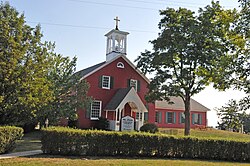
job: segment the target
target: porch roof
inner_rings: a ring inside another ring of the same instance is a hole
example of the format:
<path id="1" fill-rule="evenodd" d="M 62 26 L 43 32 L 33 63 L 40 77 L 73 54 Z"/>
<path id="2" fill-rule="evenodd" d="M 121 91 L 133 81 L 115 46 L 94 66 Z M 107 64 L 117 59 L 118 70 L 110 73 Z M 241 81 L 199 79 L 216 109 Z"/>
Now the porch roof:
<path id="1" fill-rule="evenodd" d="M 117 109 L 121 109 L 126 105 L 124 104 L 129 103 L 131 107 L 136 107 L 141 110 L 145 112 L 147 112 L 147 110 L 140 98 L 136 92 L 133 87 L 128 87 L 130 88 L 123 88 L 119 89 L 106 106 L 104 110 L 113 111 L 115 111 Z M 135 104 L 132 104 L 133 103 Z"/>

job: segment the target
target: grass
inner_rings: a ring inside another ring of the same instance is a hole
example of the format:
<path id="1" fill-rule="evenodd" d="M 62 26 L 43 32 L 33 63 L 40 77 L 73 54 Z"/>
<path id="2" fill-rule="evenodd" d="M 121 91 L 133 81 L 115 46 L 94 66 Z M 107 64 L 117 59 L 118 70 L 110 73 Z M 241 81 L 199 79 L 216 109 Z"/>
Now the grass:
<path id="1" fill-rule="evenodd" d="M 37 166 L 51 165 L 70 166 L 80 165 L 89 166 L 107 166 L 105 165 L 114 166 L 143 166 L 160 165 L 183 166 L 189 165 L 190 166 L 195 166 L 199 165 L 206 166 L 236 166 L 234 165 L 241 166 L 250 166 L 250 163 L 229 162 L 221 161 L 211 161 L 191 160 L 169 159 L 146 159 L 134 158 L 130 159 L 126 158 L 109 158 L 101 157 L 103 158 L 93 157 L 89 158 L 81 157 L 65 157 L 59 156 L 39 155 L 35 155 L 37 156 L 27 157 L 23 157 L 11 159 L 4 159 L 0 160 L 0 166 L 8 166 L 12 165 L 19 166 L 23 166 L 27 165 L 32 166 L 32 165 Z"/>
<path id="2" fill-rule="evenodd" d="M 207 130 L 191 129 L 191 136 L 206 138 L 231 139 L 242 141 L 250 141 L 250 135 L 232 132 L 227 131 L 219 130 L 208 128 Z M 41 132 L 39 131 L 35 131 L 33 132 L 24 134 L 24 136 L 22 139 L 17 141 L 17 145 L 13 152 L 19 152 L 23 151 L 36 150 L 41 149 L 41 142 L 40 140 L 41 136 Z M 163 133 L 172 135 L 183 136 L 184 134 L 184 129 L 172 129 L 160 128 L 160 131 Z"/>
<path id="3" fill-rule="evenodd" d="M 16 148 L 12 151 L 15 152 L 20 152 L 24 151 L 37 150 L 41 149 L 41 132 L 39 131 L 35 131 L 33 132 L 32 132 L 24 134 L 23 138 L 22 139 L 17 141 Z"/>
<path id="4" fill-rule="evenodd" d="M 0 166 L 9 166 L 13 165 L 18 166 L 23 166 L 27 165 L 30 166 L 59 165 L 75 166 L 76 165 L 93 166 L 97 165 L 102 166 L 110 165 L 109 166 L 137 166 L 144 165 L 142 166 L 157 165 L 185 166 L 187 165 L 194 166 L 198 165 L 207 166 L 245 166 L 250 165 L 250 163 L 229 162 L 223 161 L 213 161 L 195 160 L 173 159 L 166 159 L 144 158 L 122 158 L 102 157 L 98 157 L 66 156 L 60 156 L 46 155 L 42 154 L 28 157 L 23 157 L 8 159 L 0 159 Z M 250 135 L 243 134 L 225 131 L 212 129 L 208 129 L 203 131 L 197 129 L 195 130 L 191 130 L 191 136 L 207 138 L 224 138 L 243 140 L 250 140 Z M 17 146 L 14 152 L 16 152 L 41 149 L 41 142 L 40 140 L 41 136 L 41 132 L 33 132 L 24 135 L 23 139 L 17 142 Z M 160 129 L 161 132 L 168 134 L 173 134 L 179 136 L 183 136 L 184 130 L 182 129 Z"/>
<path id="5" fill-rule="evenodd" d="M 246 134 L 239 133 L 226 131 L 222 130 L 218 130 L 210 128 L 205 129 L 207 130 L 191 129 L 190 134 L 191 132 L 191 136 L 205 138 L 210 138 L 225 139 L 229 139 L 243 141 L 250 141 L 250 135 Z M 160 132 L 171 135 L 183 136 L 184 134 L 184 129 L 173 129 L 159 128 Z"/>

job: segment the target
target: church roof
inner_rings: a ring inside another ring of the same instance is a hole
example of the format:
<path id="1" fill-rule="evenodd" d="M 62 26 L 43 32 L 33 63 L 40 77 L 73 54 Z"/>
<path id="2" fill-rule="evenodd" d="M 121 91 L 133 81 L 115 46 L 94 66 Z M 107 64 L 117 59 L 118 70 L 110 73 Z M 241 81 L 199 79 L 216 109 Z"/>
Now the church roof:
<path id="1" fill-rule="evenodd" d="M 99 70 L 108 65 L 117 59 L 121 57 L 122 58 L 139 74 L 142 78 L 144 78 L 145 81 L 149 83 L 150 82 L 148 78 L 138 69 L 136 67 L 128 58 L 125 57 L 127 56 L 120 55 L 118 56 L 112 60 L 107 62 L 105 61 L 95 65 L 79 71 L 75 73 L 78 74 L 79 74 L 79 76 L 83 79 L 94 73 Z"/>
<path id="2" fill-rule="evenodd" d="M 170 104 L 166 101 L 156 101 L 155 104 L 155 108 L 162 109 L 179 110 L 185 110 L 185 106 L 183 100 L 179 97 L 170 97 L 170 101 L 174 103 L 172 104 Z M 201 104 L 195 100 L 191 98 L 190 103 L 190 111 L 202 111 L 200 112 L 210 111 L 210 109 Z"/>
<path id="3" fill-rule="evenodd" d="M 92 66 L 79 71 L 74 74 L 81 76 L 79 77 L 83 77 L 93 71 L 106 63 L 105 61 L 103 62 L 102 62 L 98 64 Z"/>
<path id="4" fill-rule="evenodd" d="M 106 104 L 105 110 L 115 110 L 119 105 L 131 89 L 133 87 L 128 87 L 130 88 L 124 88 L 118 89 L 118 90 L 114 96 L 112 98 L 107 105 Z"/>

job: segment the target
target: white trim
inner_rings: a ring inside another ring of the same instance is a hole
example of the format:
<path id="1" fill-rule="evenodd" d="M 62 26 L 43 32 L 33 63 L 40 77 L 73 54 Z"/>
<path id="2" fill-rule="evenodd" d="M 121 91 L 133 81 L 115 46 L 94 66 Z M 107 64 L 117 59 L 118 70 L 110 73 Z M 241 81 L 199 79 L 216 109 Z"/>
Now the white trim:
<path id="1" fill-rule="evenodd" d="M 92 117 L 92 102 L 91 104 L 91 109 L 90 116 L 90 120 L 98 120 L 99 118 L 100 117 L 101 117 L 102 103 L 102 101 L 98 100 L 94 100 L 93 102 L 99 102 L 99 108 L 100 106 L 99 111 L 99 117 L 98 118 L 96 117 Z"/>
<path id="2" fill-rule="evenodd" d="M 174 112 L 176 114 L 176 112 L 172 111 L 169 111 L 165 112 L 165 123 L 169 124 L 175 124 L 176 123 L 176 115 L 174 117 Z M 170 113 L 172 114 L 171 119 L 172 117 L 172 122 L 168 122 L 169 113 Z M 167 118 L 166 115 L 166 114 L 168 114 Z M 174 123 L 174 122 L 175 122 L 175 123 Z"/>
<path id="3" fill-rule="evenodd" d="M 134 79 L 130 79 L 130 88 L 131 87 L 134 87 L 135 91 L 137 92 L 138 86 L 138 81 Z M 131 85 L 132 82 L 136 83 L 135 84 L 135 87 L 134 86 L 134 85 Z"/>
<path id="4" fill-rule="evenodd" d="M 123 63 L 122 62 L 118 62 L 117 64 L 117 68 L 123 68 L 121 69 L 125 68 Z"/>
<path id="5" fill-rule="evenodd" d="M 102 89 L 110 89 L 111 79 L 111 77 L 109 76 L 103 75 L 102 78 L 101 82 L 102 81 L 101 83 L 102 85 Z M 108 78 L 108 87 L 103 86 L 104 81 L 104 77 L 107 78 Z"/>
<path id="6" fill-rule="evenodd" d="M 83 79 L 84 79 L 91 75 L 97 71 L 108 65 L 114 61 L 121 57 L 122 58 L 134 69 L 135 69 L 136 72 L 148 83 L 150 83 L 150 80 L 138 69 L 137 69 L 135 65 L 123 55 L 122 54 L 118 56 L 117 57 L 110 61 L 105 63 L 96 69 L 91 72 L 90 72 L 81 78 L 80 81 Z"/>
<path id="7" fill-rule="evenodd" d="M 131 89 L 124 98 L 121 102 L 117 107 L 118 108 L 123 109 L 126 103 L 131 102 L 135 103 L 137 107 L 136 111 L 137 113 L 139 109 L 140 110 L 144 112 L 148 112 L 147 108 L 145 106 L 141 100 L 137 93 L 134 89 L 135 88 L 131 88 Z"/>

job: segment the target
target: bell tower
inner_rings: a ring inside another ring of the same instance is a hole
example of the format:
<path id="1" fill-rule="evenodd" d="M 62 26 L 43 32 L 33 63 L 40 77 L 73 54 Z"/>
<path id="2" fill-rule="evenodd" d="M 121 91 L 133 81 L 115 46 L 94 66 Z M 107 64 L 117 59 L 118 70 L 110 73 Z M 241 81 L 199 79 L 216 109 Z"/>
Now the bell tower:
<path id="1" fill-rule="evenodd" d="M 116 57 L 120 55 L 126 55 L 127 47 L 127 35 L 129 34 L 128 32 L 120 31 L 118 27 L 118 22 L 120 21 L 117 16 L 114 20 L 116 21 L 116 25 L 115 29 L 113 29 L 105 35 L 107 38 L 106 56 L 106 61 L 109 61 Z"/>

